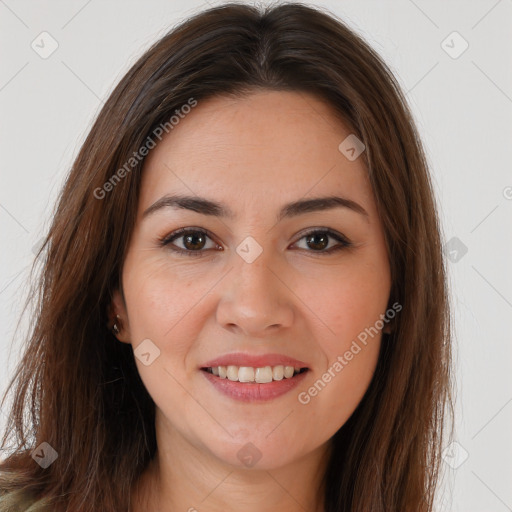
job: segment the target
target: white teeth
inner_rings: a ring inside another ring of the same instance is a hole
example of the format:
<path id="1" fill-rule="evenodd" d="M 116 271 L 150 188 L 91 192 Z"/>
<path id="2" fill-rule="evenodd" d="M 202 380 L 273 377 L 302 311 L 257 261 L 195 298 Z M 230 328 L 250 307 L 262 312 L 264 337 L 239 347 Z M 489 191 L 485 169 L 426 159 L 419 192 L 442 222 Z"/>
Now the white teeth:
<path id="1" fill-rule="evenodd" d="M 293 377 L 294 371 L 294 367 L 290 366 L 285 366 L 284 369 L 284 376 L 285 378 L 289 378 Z"/>
<path id="2" fill-rule="evenodd" d="M 254 382 L 255 378 L 255 372 L 254 368 L 250 367 L 240 367 L 238 370 L 238 380 L 241 382 Z M 259 370 L 257 368 L 256 372 Z"/>
<path id="3" fill-rule="evenodd" d="M 273 380 L 275 380 L 279 381 L 283 379 L 284 375 L 284 368 L 282 365 L 278 365 L 273 368 L 272 373 Z"/>
<path id="4" fill-rule="evenodd" d="M 257 368 L 255 374 L 255 382 L 260 383 L 267 383 L 272 381 L 272 377 L 273 375 L 271 366 L 267 366 L 263 368 Z"/>
<path id="5" fill-rule="evenodd" d="M 273 367 L 269 366 L 255 368 L 251 367 L 240 367 L 233 365 L 226 366 L 221 366 L 210 368 L 209 371 L 220 378 L 224 379 L 226 378 L 232 381 L 237 381 L 245 383 L 268 383 L 273 381 L 279 381 L 285 378 L 289 379 L 300 372 L 300 367 L 277 365 Z"/>
<path id="6" fill-rule="evenodd" d="M 232 381 L 237 381 L 238 379 L 238 367 L 230 365 L 230 366 L 227 367 L 227 378 Z"/>

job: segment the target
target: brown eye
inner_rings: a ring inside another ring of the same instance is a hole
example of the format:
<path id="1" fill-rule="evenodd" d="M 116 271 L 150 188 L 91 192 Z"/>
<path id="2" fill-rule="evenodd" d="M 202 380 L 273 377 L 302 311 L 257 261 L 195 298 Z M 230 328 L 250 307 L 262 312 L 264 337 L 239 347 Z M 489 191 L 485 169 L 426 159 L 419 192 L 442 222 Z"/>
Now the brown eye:
<path id="1" fill-rule="evenodd" d="M 320 250 L 324 249 L 328 246 L 329 242 L 329 236 L 324 233 L 320 232 L 317 232 L 306 237 L 307 243 L 309 247 L 316 250 Z"/>
<path id="2" fill-rule="evenodd" d="M 196 233 L 198 232 L 189 234 L 183 236 L 183 243 L 186 249 L 193 250 L 199 250 L 203 248 L 205 244 L 205 235 L 202 233 Z"/>
<path id="3" fill-rule="evenodd" d="M 167 246 L 174 251 L 185 255 L 196 256 L 201 256 L 208 249 L 213 249 L 219 247 L 212 241 L 212 247 L 206 247 L 208 239 L 211 239 L 210 235 L 205 231 L 201 229 L 183 228 L 172 233 L 160 242 L 162 246 Z"/>
<path id="4" fill-rule="evenodd" d="M 318 229 L 305 234 L 300 240 L 306 240 L 306 247 L 300 247 L 310 252 L 316 252 L 320 254 L 329 254 L 335 251 L 349 247 L 353 244 L 343 236 L 328 229 Z M 329 246 L 331 240 L 334 240 L 339 243 Z"/>

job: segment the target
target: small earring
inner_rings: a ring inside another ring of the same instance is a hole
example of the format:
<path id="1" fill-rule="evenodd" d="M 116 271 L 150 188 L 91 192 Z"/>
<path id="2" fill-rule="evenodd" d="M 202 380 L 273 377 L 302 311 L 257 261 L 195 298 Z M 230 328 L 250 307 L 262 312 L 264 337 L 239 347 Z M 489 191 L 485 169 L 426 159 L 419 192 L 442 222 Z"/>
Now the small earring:
<path id="1" fill-rule="evenodd" d="M 118 335 L 120 332 L 120 330 L 117 324 L 117 320 L 116 322 L 114 322 L 112 329 L 114 333 L 114 334 Z M 120 316 L 118 315 L 116 315 L 116 320 L 117 318 L 120 322 Z"/>

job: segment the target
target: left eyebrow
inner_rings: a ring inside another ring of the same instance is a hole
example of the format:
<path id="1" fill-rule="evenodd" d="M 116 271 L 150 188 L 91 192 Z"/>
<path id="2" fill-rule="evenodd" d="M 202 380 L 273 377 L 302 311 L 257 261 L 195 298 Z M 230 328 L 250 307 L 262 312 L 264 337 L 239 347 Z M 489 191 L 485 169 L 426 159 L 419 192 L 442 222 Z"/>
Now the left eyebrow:
<path id="1" fill-rule="evenodd" d="M 351 210 L 364 216 L 369 217 L 367 211 L 358 203 L 349 199 L 337 196 L 330 196 L 324 197 L 300 200 L 289 203 L 282 208 L 277 218 L 278 222 L 285 218 L 289 218 L 310 212 L 315 212 L 329 210 L 335 208 L 346 208 Z"/>
<path id="2" fill-rule="evenodd" d="M 190 210 L 205 215 L 234 219 L 236 214 L 225 204 L 197 196 L 175 195 L 165 195 L 154 203 L 143 212 L 144 218 L 164 208 L 178 208 Z M 315 198 L 298 200 L 287 204 L 282 207 L 277 216 L 277 223 L 285 218 L 290 218 L 307 213 L 329 210 L 335 208 L 347 208 L 366 217 L 369 216 L 366 210 L 358 203 L 349 199 L 337 196 L 329 196 Z"/>

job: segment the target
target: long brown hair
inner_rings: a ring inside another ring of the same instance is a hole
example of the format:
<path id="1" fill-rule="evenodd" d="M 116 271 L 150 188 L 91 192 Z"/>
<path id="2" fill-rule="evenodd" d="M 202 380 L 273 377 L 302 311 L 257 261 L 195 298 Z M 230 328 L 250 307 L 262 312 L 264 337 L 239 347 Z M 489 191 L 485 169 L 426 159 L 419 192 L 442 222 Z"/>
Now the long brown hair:
<path id="1" fill-rule="evenodd" d="M 392 280 L 390 302 L 403 305 L 394 322 L 393 333 L 384 335 L 375 375 L 356 411 L 332 438 L 333 450 L 325 477 L 325 510 L 329 512 L 431 511 L 439 481 L 440 453 L 448 411 L 452 416 L 450 322 L 439 222 L 426 158 L 410 112 L 396 79 L 375 51 L 333 14 L 300 4 L 292 3 L 268 7 L 227 4 L 204 11 L 180 24 L 149 49 L 127 73 L 105 103 L 73 165 L 58 202 L 53 221 L 39 255 L 41 270 L 33 295 L 33 319 L 24 354 L 7 391 L 13 395 L 12 410 L 1 447 L 12 451 L 0 466 L 2 491 L 26 492 L 55 511 L 129 511 L 132 486 L 155 454 L 154 404 L 139 377 L 130 345 L 119 343 L 107 327 L 109 307 L 114 289 L 119 289 L 123 259 L 134 224 L 144 158 L 125 166 L 159 125 L 166 124 L 180 106 L 221 94 L 243 96 L 257 89 L 301 91 L 323 98 L 366 146 L 363 156 L 384 228 L 390 257 Z M 31 451 L 45 441 L 59 454 L 51 465 L 43 470 L 31 457 Z"/>

